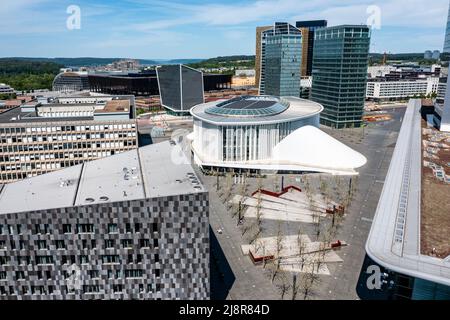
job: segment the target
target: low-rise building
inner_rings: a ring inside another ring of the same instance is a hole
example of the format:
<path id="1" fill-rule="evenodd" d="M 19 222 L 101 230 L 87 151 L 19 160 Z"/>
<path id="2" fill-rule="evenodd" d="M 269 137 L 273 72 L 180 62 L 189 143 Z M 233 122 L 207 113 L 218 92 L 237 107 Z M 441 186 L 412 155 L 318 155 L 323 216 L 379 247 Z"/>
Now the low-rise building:
<path id="1" fill-rule="evenodd" d="M 26 102 L 15 108 L 0 114 L 0 183 L 8 183 L 63 168 L 79 164 L 85 161 L 101 158 L 137 148 L 138 144 L 138 137 L 133 96 L 105 96 L 91 99 L 89 103 L 81 98 L 75 98 L 56 100 L 45 104 L 35 101 Z"/>
<path id="2" fill-rule="evenodd" d="M 450 300 L 450 245 L 448 239 L 450 225 L 448 196 L 450 189 L 450 178 L 447 165 L 450 154 L 448 147 L 450 135 L 440 134 L 436 129 L 427 126 L 426 121 L 421 118 L 421 100 L 415 98 L 409 102 L 395 148 L 366 244 L 366 251 L 375 266 L 381 267 L 378 280 L 385 282 L 390 291 L 385 296 L 389 299 L 439 299 Z"/>
<path id="3" fill-rule="evenodd" d="M 389 80 L 385 78 L 369 79 L 367 83 L 366 95 L 366 99 L 378 101 L 383 100 L 399 100 L 415 96 L 428 95 L 437 93 L 438 90 L 439 80 L 438 76 L 414 80 Z"/>
<path id="4" fill-rule="evenodd" d="M 2 83 L 0 83 L 0 94 L 13 94 L 15 92 L 14 88 L 13 88 L 6 84 Z"/>

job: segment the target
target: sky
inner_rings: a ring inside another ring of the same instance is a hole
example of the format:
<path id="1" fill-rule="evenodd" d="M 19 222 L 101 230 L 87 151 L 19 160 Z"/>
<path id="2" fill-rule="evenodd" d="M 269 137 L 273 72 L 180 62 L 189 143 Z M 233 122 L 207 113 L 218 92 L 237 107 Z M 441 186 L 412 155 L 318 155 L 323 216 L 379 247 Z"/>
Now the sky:
<path id="1" fill-rule="evenodd" d="M 291 22 L 312 19 L 327 19 L 328 25 L 351 24 L 366 24 L 368 20 L 376 23 L 372 31 L 371 52 L 389 52 L 393 53 L 420 52 L 427 50 L 442 50 L 448 13 L 449 0 L 235 0 L 173 0 L 2 0 L 0 10 L 0 57 L 115 57 L 149 59 L 204 58 L 242 54 L 255 55 L 255 27 L 263 25 L 271 25 L 276 21 Z M 72 5 L 78 6 L 80 12 L 79 19 L 68 8 Z M 74 27 L 80 21 L 79 28 L 67 28 L 67 19 Z"/>

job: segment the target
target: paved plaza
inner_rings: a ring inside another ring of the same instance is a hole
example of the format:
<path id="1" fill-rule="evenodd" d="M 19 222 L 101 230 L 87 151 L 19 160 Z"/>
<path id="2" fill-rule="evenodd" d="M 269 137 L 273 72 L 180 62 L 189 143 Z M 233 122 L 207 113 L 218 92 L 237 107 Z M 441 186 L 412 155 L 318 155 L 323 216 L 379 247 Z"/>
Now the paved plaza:
<path id="1" fill-rule="evenodd" d="M 356 191 L 334 240 L 338 240 L 349 244 L 336 252 L 339 259 L 326 265 L 328 271 L 320 277 L 320 282 L 314 287 L 313 294 L 308 298 L 317 299 L 358 299 L 356 292 L 357 283 L 365 257 L 365 243 L 386 175 L 405 109 L 397 108 L 388 110 L 392 117 L 391 121 L 376 123 L 364 128 L 339 130 L 321 128 L 325 131 L 367 157 L 368 163 L 359 170 L 360 174 L 354 181 Z M 210 191 L 210 219 L 211 231 L 214 235 L 212 243 L 212 290 L 213 298 L 240 299 L 280 299 L 280 295 L 261 266 L 255 266 L 248 257 L 243 254 L 241 246 L 248 243 L 242 235 L 242 227 L 238 226 L 237 219 L 233 214 L 232 204 L 228 203 L 233 197 L 242 193 L 241 184 L 232 181 L 232 191 L 229 199 L 224 201 L 225 177 L 221 177 L 220 188 L 217 192 L 216 177 L 212 176 L 200 175 L 203 182 Z M 296 185 L 304 189 L 305 177 L 309 184 L 318 189 L 321 181 L 328 181 L 330 187 L 337 178 L 328 175 L 320 174 L 309 174 L 305 175 L 271 175 L 263 179 L 263 189 L 280 192 L 283 178 L 284 186 Z M 298 235 L 299 229 L 314 241 L 314 224 L 294 221 L 288 217 L 281 224 L 283 236 Z M 273 219 L 264 219 L 262 223 L 263 237 L 276 237 L 280 222 Z M 260 183 L 257 178 L 247 178 L 246 196 L 257 190 Z M 350 177 L 341 177 L 341 188 L 346 188 Z M 273 208 L 266 208 L 266 214 L 272 212 Z M 293 215 L 302 215 L 294 212 Z"/>

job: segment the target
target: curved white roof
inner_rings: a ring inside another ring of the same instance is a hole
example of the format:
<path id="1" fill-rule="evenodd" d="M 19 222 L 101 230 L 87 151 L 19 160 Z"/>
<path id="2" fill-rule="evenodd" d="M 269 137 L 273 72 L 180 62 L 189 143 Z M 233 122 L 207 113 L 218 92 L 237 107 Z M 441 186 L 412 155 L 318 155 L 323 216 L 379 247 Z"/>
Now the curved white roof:
<path id="1" fill-rule="evenodd" d="M 272 159 L 280 164 L 295 164 L 310 167 L 329 169 L 334 169 L 344 171 L 351 171 L 364 165 L 368 161 L 364 156 L 317 128 L 312 126 L 305 126 L 296 130 L 286 137 L 278 144 L 274 147 Z"/>
<path id="2" fill-rule="evenodd" d="M 285 110 L 276 114 L 264 116 L 253 116 L 243 115 L 239 117 L 232 117 L 221 115 L 208 113 L 207 110 L 220 104 L 228 100 L 224 99 L 197 105 L 193 107 L 190 112 L 193 117 L 214 125 L 255 125 L 270 124 L 288 122 L 301 119 L 308 118 L 319 115 L 323 111 L 323 107 L 321 104 L 308 100 L 290 96 L 280 98 L 289 104 L 289 107 Z M 278 99 L 277 97 L 265 96 L 268 98 Z"/>

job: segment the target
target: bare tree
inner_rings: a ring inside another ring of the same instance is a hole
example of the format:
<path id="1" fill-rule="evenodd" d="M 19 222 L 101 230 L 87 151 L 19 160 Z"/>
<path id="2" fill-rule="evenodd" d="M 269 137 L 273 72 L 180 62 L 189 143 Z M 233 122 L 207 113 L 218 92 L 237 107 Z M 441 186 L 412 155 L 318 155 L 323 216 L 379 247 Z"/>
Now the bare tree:
<path id="1" fill-rule="evenodd" d="M 313 291 L 314 286 L 319 283 L 320 279 L 318 275 L 314 273 L 314 266 L 309 272 L 305 273 L 302 274 L 302 277 L 300 283 L 300 289 L 303 295 L 303 299 L 306 300 L 309 298 Z"/>
<path id="2" fill-rule="evenodd" d="M 302 272 L 305 265 L 307 257 L 306 254 L 306 244 L 304 240 L 303 241 L 303 236 L 301 232 L 301 229 L 299 228 L 297 236 L 297 253 L 299 261 L 301 268 L 301 270 Z"/>
<path id="3" fill-rule="evenodd" d="M 292 300 L 296 300 L 298 294 L 301 288 L 301 284 L 298 280 L 297 274 L 293 274 L 292 278 L 292 282 L 291 289 L 292 297 L 291 295 Z"/>
<path id="4" fill-rule="evenodd" d="M 287 272 L 280 272 L 275 285 L 281 297 L 281 300 L 284 300 L 284 298 L 287 293 L 290 289 L 291 287 L 289 283 L 288 277 L 286 273 Z"/>
<path id="5" fill-rule="evenodd" d="M 278 225 L 277 235 L 276 240 L 275 265 L 275 269 L 274 267 L 271 280 L 273 284 L 273 282 L 279 271 L 280 270 L 282 258 L 281 253 L 283 249 L 283 236 L 281 228 L 281 222 L 279 222 Z"/>

